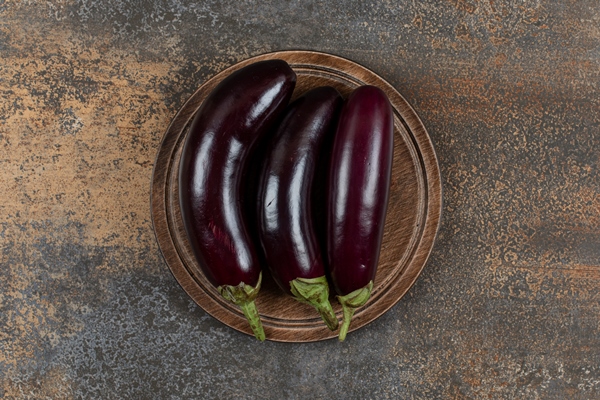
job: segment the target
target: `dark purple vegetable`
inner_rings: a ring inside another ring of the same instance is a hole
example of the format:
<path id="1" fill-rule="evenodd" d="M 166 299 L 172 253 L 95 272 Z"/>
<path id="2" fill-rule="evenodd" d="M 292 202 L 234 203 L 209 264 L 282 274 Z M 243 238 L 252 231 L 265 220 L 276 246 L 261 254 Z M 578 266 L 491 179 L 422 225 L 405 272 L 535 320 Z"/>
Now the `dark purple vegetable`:
<path id="1" fill-rule="evenodd" d="M 286 107 L 295 86 L 296 75 L 286 62 L 279 60 L 270 60 L 251 64 L 233 73 L 220 82 L 204 101 L 194 118 L 183 148 L 179 172 L 180 203 L 183 221 L 193 252 L 208 280 L 216 286 L 223 297 L 240 306 L 248 320 L 256 337 L 264 341 L 265 336 L 254 301 L 260 288 L 261 280 L 261 268 L 240 207 L 242 192 L 242 178 L 247 159 L 258 139 L 273 127 Z"/>
<path id="2" fill-rule="evenodd" d="M 383 91 L 373 86 L 362 86 L 353 91 L 347 100 L 341 112 L 335 137 L 330 167 L 329 181 L 328 220 L 328 265 L 335 290 L 339 294 L 338 299 L 343 308 L 344 318 L 339 336 L 342 342 L 345 338 L 355 309 L 365 304 L 370 296 L 378 262 L 388 201 L 393 151 L 393 113 L 389 100 Z"/>
<path id="3" fill-rule="evenodd" d="M 337 90 L 331 87 L 320 87 L 310 91 L 290 105 L 266 154 L 265 166 L 261 179 L 259 221 L 260 238 L 267 263 L 274 279 L 284 291 L 303 303 L 307 303 L 315 307 L 329 328 L 334 331 L 338 326 L 338 321 L 329 302 L 329 289 L 323 259 L 313 224 L 312 213 L 311 191 L 319 158 L 329 154 L 319 154 L 326 135 L 333 134 L 333 130 L 342 99 Z"/>

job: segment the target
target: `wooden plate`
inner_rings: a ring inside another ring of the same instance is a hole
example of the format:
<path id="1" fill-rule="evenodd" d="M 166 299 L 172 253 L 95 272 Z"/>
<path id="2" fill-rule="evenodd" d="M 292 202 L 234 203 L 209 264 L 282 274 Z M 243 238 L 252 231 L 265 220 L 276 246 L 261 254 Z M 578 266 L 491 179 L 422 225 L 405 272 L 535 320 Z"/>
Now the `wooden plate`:
<path id="1" fill-rule="evenodd" d="M 223 299 L 203 275 L 193 256 L 182 224 L 179 206 L 177 173 L 182 145 L 192 118 L 209 92 L 226 76 L 235 70 L 257 61 L 276 58 L 286 60 L 297 73 L 297 83 L 293 98 L 297 97 L 312 88 L 323 85 L 333 86 L 345 97 L 356 87 L 366 84 L 376 85 L 387 93 L 395 112 L 394 155 L 391 190 L 380 260 L 371 299 L 364 306 L 356 311 L 350 331 L 361 328 L 383 314 L 402 298 L 415 281 L 423 268 L 433 246 L 441 215 L 441 183 L 435 151 L 424 126 L 410 105 L 393 87 L 373 72 L 351 61 L 329 54 L 306 51 L 285 51 L 261 55 L 236 64 L 218 74 L 201 86 L 181 108 L 166 131 L 157 155 L 153 172 L 151 198 L 152 215 L 156 237 L 168 266 L 182 287 L 201 308 L 225 324 L 244 333 L 252 334 L 242 312 L 235 306 Z M 312 307 L 302 304 L 283 294 L 267 273 L 257 302 L 267 339 L 286 342 L 310 342 L 336 337 L 338 333 L 329 331 Z M 341 321 L 341 308 L 332 297 L 334 309 Z"/>

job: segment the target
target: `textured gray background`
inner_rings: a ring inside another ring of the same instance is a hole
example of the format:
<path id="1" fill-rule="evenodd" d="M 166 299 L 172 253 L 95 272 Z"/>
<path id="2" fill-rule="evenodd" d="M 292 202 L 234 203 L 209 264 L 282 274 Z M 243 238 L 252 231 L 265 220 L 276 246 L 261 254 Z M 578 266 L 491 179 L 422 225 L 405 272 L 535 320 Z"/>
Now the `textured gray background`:
<path id="1" fill-rule="evenodd" d="M 88 398 L 177 399 L 181 398 L 356 399 L 415 398 L 600 399 L 600 203 L 600 5 L 596 0 L 574 1 L 455 0 L 439 2 L 263 1 L 188 1 L 74 0 L 34 2 L 0 1 L 0 398 Z M 432 254 L 417 284 L 393 309 L 340 344 L 334 340 L 309 344 L 260 343 L 221 324 L 198 308 L 181 290 L 163 261 L 155 241 L 150 218 L 149 193 L 153 161 L 162 136 L 178 108 L 209 77 L 233 63 L 265 51 L 305 49 L 334 53 L 365 65 L 392 83 L 409 100 L 425 123 L 439 156 L 444 194 L 443 222 Z"/>

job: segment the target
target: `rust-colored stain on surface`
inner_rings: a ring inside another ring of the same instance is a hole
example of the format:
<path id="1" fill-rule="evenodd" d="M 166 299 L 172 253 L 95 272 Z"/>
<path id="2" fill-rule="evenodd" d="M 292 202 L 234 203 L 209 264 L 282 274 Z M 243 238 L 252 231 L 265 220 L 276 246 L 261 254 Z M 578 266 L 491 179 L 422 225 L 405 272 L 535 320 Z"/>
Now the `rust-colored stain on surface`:
<path id="1" fill-rule="evenodd" d="M 0 2 L 0 386 L 0 398 L 337 398 L 551 398 L 592 399 L 600 397 L 600 194 L 600 8 L 596 0 L 544 2 L 472 1 L 355 3 L 346 1 L 270 2 L 188 2 L 74 1 Z M 253 55 L 281 49 L 308 49 L 334 53 L 365 65 L 387 79 L 416 109 L 434 142 L 440 164 L 444 194 L 443 221 L 434 250 L 418 282 L 398 305 L 378 320 L 350 335 L 343 346 L 334 341 L 297 345 L 259 343 L 220 324 L 200 310 L 178 286 L 162 260 L 151 226 L 149 195 L 153 163 L 160 140 L 178 109 L 203 81 L 229 65 Z"/>

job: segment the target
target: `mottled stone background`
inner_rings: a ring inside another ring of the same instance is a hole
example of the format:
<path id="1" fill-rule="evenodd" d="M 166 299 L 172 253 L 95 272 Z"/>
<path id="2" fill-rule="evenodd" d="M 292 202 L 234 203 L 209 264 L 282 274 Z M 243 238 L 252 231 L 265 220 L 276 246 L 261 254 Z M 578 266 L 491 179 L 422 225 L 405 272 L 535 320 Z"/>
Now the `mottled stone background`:
<path id="1" fill-rule="evenodd" d="M 400 399 L 599 399 L 600 395 L 600 9 L 599 1 L 483 0 L 411 1 L 287 1 L 91 0 L 31 1 L 0 0 L 0 398 L 213 399 Z M 415 287 L 390 311 L 340 344 L 334 340 L 309 344 L 260 343 L 214 320 L 191 301 L 174 280 L 156 245 L 150 216 L 149 189 L 154 158 L 162 136 L 177 110 L 202 82 L 225 67 L 253 55 L 283 49 L 311 49 L 341 55 L 369 67 L 391 82 L 417 110 L 430 134 L 439 157 L 444 194 L 443 220 L 433 253 Z"/>

